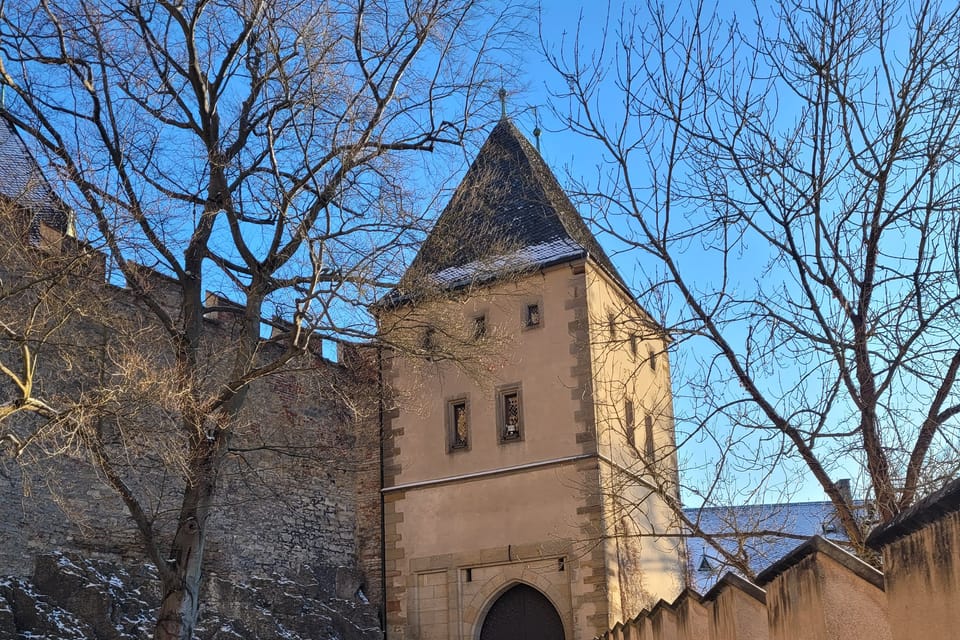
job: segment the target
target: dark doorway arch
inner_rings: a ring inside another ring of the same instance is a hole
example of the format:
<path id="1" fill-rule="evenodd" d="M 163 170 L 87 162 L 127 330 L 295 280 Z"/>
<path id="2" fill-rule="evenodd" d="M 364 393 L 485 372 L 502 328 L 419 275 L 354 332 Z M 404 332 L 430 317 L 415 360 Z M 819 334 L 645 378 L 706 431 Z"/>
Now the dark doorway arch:
<path id="1" fill-rule="evenodd" d="M 505 591 L 494 603 L 489 610 L 481 627 L 480 640 L 564 640 L 563 624 L 559 614 L 550 601 L 540 592 L 534 588 L 524 584 L 519 584 Z"/>

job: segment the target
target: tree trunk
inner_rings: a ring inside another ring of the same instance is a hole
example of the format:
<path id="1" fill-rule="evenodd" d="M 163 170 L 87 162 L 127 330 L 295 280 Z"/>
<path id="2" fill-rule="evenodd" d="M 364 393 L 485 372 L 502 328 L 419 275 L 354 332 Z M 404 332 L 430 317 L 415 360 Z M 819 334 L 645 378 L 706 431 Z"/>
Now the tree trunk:
<path id="1" fill-rule="evenodd" d="M 209 436 L 200 435 L 194 441 L 191 483 L 185 490 L 176 533 L 166 571 L 161 571 L 162 599 L 154 635 L 154 640 L 191 640 L 197 623 L 206 533 L 220 467 L 226 447 L 226 432 L 218 430 Z"/>

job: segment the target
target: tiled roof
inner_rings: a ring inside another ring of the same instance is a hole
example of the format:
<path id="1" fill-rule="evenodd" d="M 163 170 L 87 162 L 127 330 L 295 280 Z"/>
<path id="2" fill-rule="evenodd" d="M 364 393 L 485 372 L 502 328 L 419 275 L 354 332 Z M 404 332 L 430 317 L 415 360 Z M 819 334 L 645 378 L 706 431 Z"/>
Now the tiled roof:
<path id="1" fill-rule="evenodd" d="M 751 570 L 757 572 L 786 556 L 807 538 L 818 535 L 839 541 L 847 540 L 831 501 L 810 502 L 731 506 L 684 510 L 686 516 L 695 521 L 699 519 L 700 526 L 706 533 L 719 534 L 739 532 L 778 531 L 789 535 L 768 535 L 718 538 L 725 549 L 735 553 L 741 544 L 749 554 Z M 693 582 L 690 586 L 702 593 L 707 592 L 722 574 L 737 570 L 728 564 L 716 550 L 700 537 L 689 537 L 687 541 L 688 562 Z"/>
<path id="2" fill-rule="evenodd" d="M 10 121 L 0 113 L 0 198 L 16 203 L 29 211 L 33 216 L 30 228 L 31 241 L 38 241 L 40 222 L 63 233 L 67 233 L 68 219 L 67 208 L 53 190 L 41 171 L 39 166 Z"/>
<path id="3" fill-rule="evenodd" d="M 544 267 L 590 256 L 626 289 L 625 284 L 540 155 L 510 121 L 504 117 L 494 128 L 408 270 L 408 280 L 427 276 L 431 282 L 449 288 L 493 278 L 505 271 Z M 406 292 L 395 292 L 402 297 Z"/>

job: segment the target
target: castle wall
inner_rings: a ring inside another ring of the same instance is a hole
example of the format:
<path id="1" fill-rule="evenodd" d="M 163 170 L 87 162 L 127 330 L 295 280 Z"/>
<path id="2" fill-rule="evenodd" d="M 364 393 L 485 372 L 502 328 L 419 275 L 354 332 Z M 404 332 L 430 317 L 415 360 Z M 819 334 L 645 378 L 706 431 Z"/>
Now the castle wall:
<path id="1" fill-rule="evenodd" d="M 868 543 L 882 552 L 885 584 L 891 630 L 895 640 L 905 640 L 911 638 L 943 638 L 956 637 L 960 622 L 960 609 L 956 606 L 960 592 L 960 480 L 955 480 L 941 491 L 922 501 L 913 512 L 872 535 Z"/>
<path id="2" fill-rule="evenodd" d="M 80 439 L 96 434 L 103 439 L 115 466 L 161 531 L 169 535 L 175 525 L 183 483 L 177 446 L 179 422 L 164 410 L 177 390 L 173 372 L 159 354 L 171 348 L 164 333 L 128 291 L 105 283 L 101 272 L 64 261 L 61 268 L 77 270 L 65 282 L 36 285 L 43 291 L 0 299 L 3 321 L 21 325 L 27 309 L 34 309 L 44 321 L 35 334 L 45 334 L 44 342 L 31 343 L 38 365 L 36 378 L 41 396 L 61 407 L 73 402 L 97 404 L 100 423 L 45 441 L 18 461 L 0 461 L 0 573 L 26 576 L 32 571 L 34 555 L 55 549 L 74 550 L 87 556 L 142 563 L 141 539 L 124 504 L 91 462 Z M 315 578 L 325 592 L 351 598 L 360 586 L 372 602 L 380 599 L 379 430 L 375 408 L 376 381 L 373 363 L 362 375 L 313 355 L 303 355 L 279 372 L 254 381 L 220 478 L 215 509 L 207 544 L 206 569 L 225 578 L 282 573 Z M 231 322 L 211 319 L 206 327 L 213 337 L 207 347 L 212 374 L 230 358 Z M 12 261 L 8 252 L 0 278 L 6 283 L 30 279 L 29 262 Z M 21 437 L 41 422 L 25 413 L 7 420 Z M 177 291 L 160 275 L 150 281 L 163 301 L 174 302 Z M 5 363 L 19 362 L 19 347 L 8 340 L 0 344 Z M 4 378 L 4 395 L 15 398 L 16 388 Z M 73 260 L 34 252 L 32 259 Z M 107 388 L 116 398 L 101 398 Z"/>
<path id="3" fill-rule="evenodd" d="M 956 559 L 960 537 L 960 478 L 922 500 L 890 521 L 875 528 L 865 543 L 882 557 L 882 572 L 829 541 L 816 536 L 804 542 L 782 558 L 756 575 L 752 582 L 729 572 L 703 598 L 688 589 L 671 604 L 662 603 L 634 618 L 617 623 L 599 638 L 610 640 L 641 637 L 650 640 L 896 640 L 919 638 L 953 638 L 959 620 L 956 603 L 960 588 Z"/>

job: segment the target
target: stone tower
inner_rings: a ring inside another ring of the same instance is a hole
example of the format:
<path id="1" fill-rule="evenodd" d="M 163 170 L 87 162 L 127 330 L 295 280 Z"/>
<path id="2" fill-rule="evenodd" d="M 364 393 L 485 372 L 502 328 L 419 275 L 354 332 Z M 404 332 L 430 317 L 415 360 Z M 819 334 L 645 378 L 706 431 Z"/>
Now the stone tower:
<path id="1" fill-rule="evenodd" d="M 683 588 L 683 546 L 665 501 L 677 499 L 667 336 L 640 307 L 538 153 L 508 119 L 497 124 L 398 288 L 382 304 L 377 313 L 385 343 L 403 343 L 405 357 L 385 355 L 382 372 L 396 407 L 384 416 L 384 512 L 387 636 L 391 639 L 590 638 L 661 599 L 672 600 Z M 439 286 L 444 295 L 420 295 Z"/>

